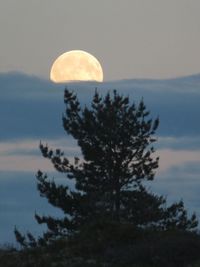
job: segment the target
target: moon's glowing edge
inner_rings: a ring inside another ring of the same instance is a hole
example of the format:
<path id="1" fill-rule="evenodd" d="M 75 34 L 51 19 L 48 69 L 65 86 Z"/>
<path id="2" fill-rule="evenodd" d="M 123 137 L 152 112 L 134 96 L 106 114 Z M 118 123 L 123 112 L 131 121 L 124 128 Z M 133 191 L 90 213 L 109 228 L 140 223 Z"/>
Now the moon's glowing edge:
<path id="1" fill-rule="evenodd" d="M 82 50 L 72 50 L 62 54 L 53 62 L 50 73 L 50 80 L 56 83 L 71 82 L 79 82 L 83 81 L 94 82 L 103 82 L 103 71 L 100 63 L 94 56 L 89 53 Z"/>

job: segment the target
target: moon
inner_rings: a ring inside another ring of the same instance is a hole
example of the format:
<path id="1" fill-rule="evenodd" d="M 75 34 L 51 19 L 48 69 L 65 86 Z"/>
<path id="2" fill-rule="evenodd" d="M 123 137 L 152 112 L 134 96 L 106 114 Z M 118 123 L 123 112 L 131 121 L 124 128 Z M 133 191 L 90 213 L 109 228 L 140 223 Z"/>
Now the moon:
<path id="1" fill-rule="evenodd" d="M 55 60 L 51 68 L 50 74 L 50 78 L 53 82 L 58 83 L 69 81 L 93 81 L 102 82 L 103 80 L 103 71 L 101 66 L 99 62 L 94 56 L 87 52 L 80 50 L 72 50 L 61 55 Z"/>

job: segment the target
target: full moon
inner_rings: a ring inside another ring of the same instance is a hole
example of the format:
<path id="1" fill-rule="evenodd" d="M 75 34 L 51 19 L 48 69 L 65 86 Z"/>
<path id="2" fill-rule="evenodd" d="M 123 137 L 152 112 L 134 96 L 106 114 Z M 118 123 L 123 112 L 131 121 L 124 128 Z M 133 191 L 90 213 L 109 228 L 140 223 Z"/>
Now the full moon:
<path id="1" fill-rule="evenodd" d="M 103 80 L 103 71 L 101 66 L 98 60 L 92 55 L 84 51 L 80 50 L 72 50 L 61 55 L 55 60 L 51 68 L 50 74 L 50 78 L 53 82 L 58 83 L 69 81 L 95 81 L 102 82 Z"/>

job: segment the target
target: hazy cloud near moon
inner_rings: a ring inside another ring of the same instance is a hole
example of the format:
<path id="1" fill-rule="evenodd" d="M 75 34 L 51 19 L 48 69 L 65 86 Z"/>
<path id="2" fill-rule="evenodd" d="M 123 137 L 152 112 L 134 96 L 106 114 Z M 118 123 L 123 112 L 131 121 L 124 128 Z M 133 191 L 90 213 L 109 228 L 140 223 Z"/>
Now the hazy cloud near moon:
<path id="1" fill-rule="evenodd" d="M 106 80 L 112 80 L 128 78 L 173 77 L 181 75 L 199 73 L 200 69 L 199 53 L 200 41 L 200 18 L 199 14 L 200 6 L 200 0 L 170 0 L 166 1 L 154 0 L 122 0 L 97 0 L 71 1 L 61 0 L 57 1 L 51 0 L 8 0 L 0 2 L 0 30 L 1 34 L 0 71 L 17 70 L 47 78 L 54 59 L 61 54 L 72 49 L 84 49 L 98 58 L 102 65 Z"/>

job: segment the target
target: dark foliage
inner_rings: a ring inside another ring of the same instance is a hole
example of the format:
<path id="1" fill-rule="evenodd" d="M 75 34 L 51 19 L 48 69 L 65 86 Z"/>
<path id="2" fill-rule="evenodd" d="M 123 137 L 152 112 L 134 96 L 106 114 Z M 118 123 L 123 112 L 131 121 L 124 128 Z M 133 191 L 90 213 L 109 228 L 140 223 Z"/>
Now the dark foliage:
<path id="1" fill-rule="evenodd" d="M 188 231 L 175 230 L 161 231 L 157 231 L 148 229 L 137 229 L 134 225 L 128 224 L 110 223 L 105 224 L 99 223 L 93 225 L 90 230 L 86 227 L 82 229 L 81 233 L 76 235 L 71 239 L 61 238 L 44 247 L 28 248 L 18 251 L 8 249 L 0 250 L 0 267 L 49 267 L 60 267 L 64 266 L 75 267 L 128 267 L 199 267 L 200 265 L 200 257 L 199 253 L 200 247 L 200 236 L 196 233 Z"/>
<path id="2" fill-rule="evenodd" d="M 124 225 L 113 223 L 104 224 L 98 223 L 100 224 L 94 225 L 89 232 L 87 226 L 81 234 L 76 236 L 70 244 L 72 251 L 72 255 L 84 257 L 86 259 L 91 258 L 100 259 L 101 262 L 106 262 L 110 266 L 132 266 L 175 267 L 184 267 L 192 265 L 192 263 L 200 261 L 199 251 L 200 247 L 200 236 L 194 232 L 178 230 L 164 230 L 141 229 L 129 224 Z"/>
<path id="3" fill-rule="evenodd" d="M 63 125 L 66 132 L 75 138 L 82 153 L 82 158 L 74 157 L 74 162 L 70 162 L 61 149 L 52 150 L 47 145 L 39 144 L 43 156 L 50 159 L 56 170 L 66 175 L 66 179 L 72 179 L 76 182 L 74 191 L 67 186 L 59 185 L 54 181 L 50 181 L 47 176 L 40 171 L 37 172 L 38 188 L 41 196 L 47 198 L 50 204 L 61 209 L 65 215 L 62 219 L 45 216 L 34 215 L 39 224 L 45 223 L 49 230 L 37 241 L 29 232 L 26 238 L 15 229 L 16 239 L 25 247 L 44 246 L 61 237 L 74 237 L 87 229 L 88 234 L 93 229 L 102 234 L 100 225 L 108 226 L 110 223 L 118 226 L 129 225 L 135 229 L 149 229 L 157 231 L 176 230 L 193 230 L 197 225 L 196 216 L 188 217 L 182 201 L 167 207 L 165 198 L 147 191 L 142 182 L 146 180 L 153 180 L 155 172 L 158 166 L 158 157 L 154 157 L 154 149 L 152 145 L 156 140 L 154 135 L 159 123 L 158 119 L 151 119 L 142 99 L 138 105 L 128 103 L 130 98 L 119 95 L 115 90 L 112 94 L 108 93 L 103 99 L 96 90 L 90 107 L 81 108 L 80 104 L 75 94 L 66 90 L 64 98 L 66 109 L 63 119 Z"/>

